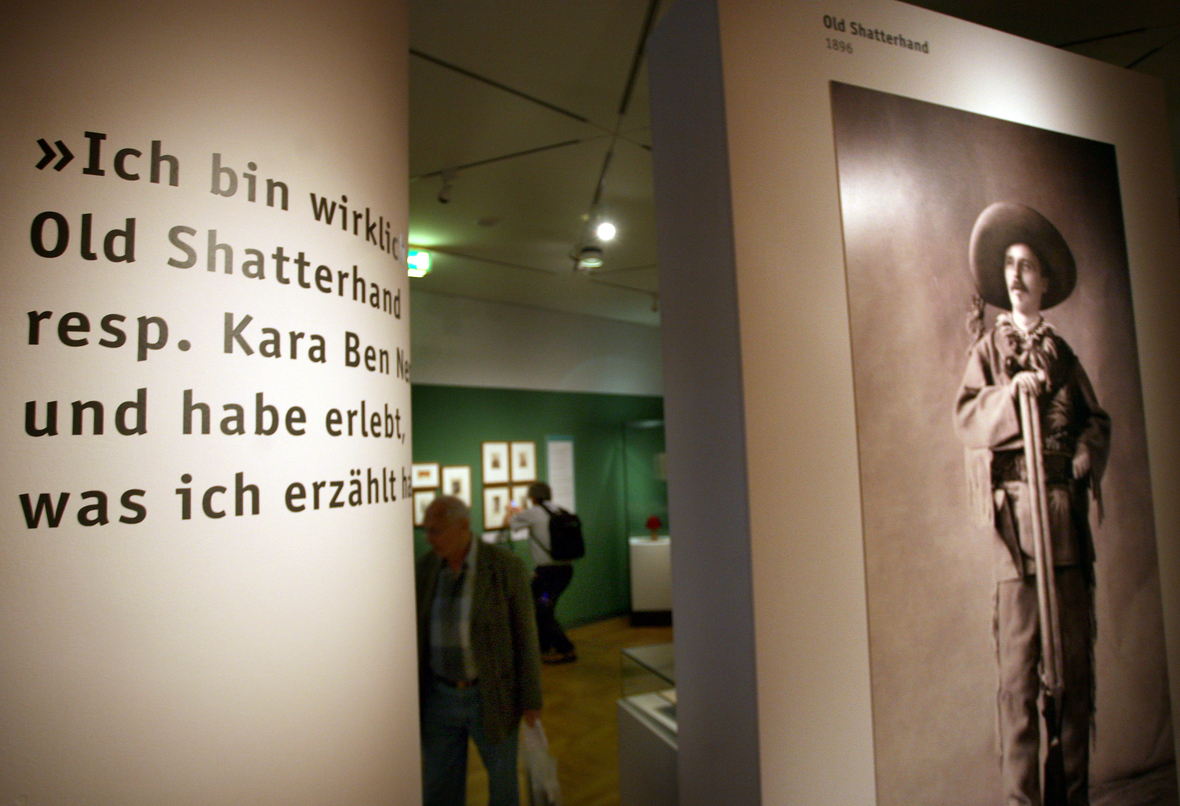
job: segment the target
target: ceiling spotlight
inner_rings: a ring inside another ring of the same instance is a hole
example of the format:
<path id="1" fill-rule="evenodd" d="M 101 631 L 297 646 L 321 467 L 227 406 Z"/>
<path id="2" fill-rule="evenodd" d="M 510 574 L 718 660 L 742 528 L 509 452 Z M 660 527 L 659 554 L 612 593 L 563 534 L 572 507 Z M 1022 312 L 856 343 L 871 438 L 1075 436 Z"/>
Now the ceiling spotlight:
<path id="1" fill-rule="evenodd" d="M 599 240 L 604 242 L 612 240 L 615 236 L 617 231 L 614 224 L 608 221 L 603 221 L 597 224 L 595 231 L 595 235 Z"/>
<path id="2" fill-rule="evenodd" d="M 576 257 L 576 267 L 580 270 L 587 270 L 599 268 L 603 265 L 603 253 L 600 247 L 589 245 L 581 248 Z"/>

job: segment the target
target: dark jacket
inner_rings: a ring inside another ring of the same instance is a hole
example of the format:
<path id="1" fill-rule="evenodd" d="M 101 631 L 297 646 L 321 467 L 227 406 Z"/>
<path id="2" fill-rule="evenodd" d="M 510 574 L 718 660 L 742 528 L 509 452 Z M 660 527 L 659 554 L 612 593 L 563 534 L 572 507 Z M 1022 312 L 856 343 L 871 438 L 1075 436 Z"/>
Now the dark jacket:
<path id="1" fill-rule="evenodd" d="M 540 658 L 534 607 L 523 562 L 511 552 L 473 537 L 472 545 L 475 552 L 475 574 L 471 615 L 471 646 L 477 673 L 484 732 L 490 741 L 500 741 L 516 728 L 524 710 L 541 709 Z M 416 584 L 418 615 L 418 643 L 421 690 L 425 691 L 431 677 L 429 644 L 431 607 L 443 561 L 432 551 L 419 558 L 416 570 Z"/>

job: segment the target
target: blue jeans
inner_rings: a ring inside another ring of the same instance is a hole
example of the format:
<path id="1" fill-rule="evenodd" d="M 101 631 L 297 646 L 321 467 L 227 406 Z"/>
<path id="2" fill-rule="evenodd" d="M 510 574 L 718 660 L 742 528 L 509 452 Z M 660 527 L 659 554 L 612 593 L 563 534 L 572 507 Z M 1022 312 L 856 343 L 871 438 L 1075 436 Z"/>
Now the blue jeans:
<path id="1" fill-rule="evenodd" d="M 468 739 L 473 739 L 488 774 L 489 786 L 489 806 L 520 806 L 517 773 L 518 733 L 514 731 L 500 743 L 491 743 L 483 736 L 478 685 L 460 689 L 436 680 L 425 683 L 421 718 L 424 806 L 465 806 Z"/>

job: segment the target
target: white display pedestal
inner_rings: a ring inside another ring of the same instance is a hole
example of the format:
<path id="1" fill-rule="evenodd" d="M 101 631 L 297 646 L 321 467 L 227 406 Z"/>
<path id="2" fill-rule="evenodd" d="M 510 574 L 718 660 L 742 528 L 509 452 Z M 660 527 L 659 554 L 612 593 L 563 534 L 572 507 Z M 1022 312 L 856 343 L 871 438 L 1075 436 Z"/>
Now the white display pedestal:
<path id="1" fill-rule="evenodd" d="M 630 537 L 631 622 L 635 625 L 671 624 L 672 615 L 671 544 L 669 536 L 661 536 L 654 540 L 646 537 Z"/>

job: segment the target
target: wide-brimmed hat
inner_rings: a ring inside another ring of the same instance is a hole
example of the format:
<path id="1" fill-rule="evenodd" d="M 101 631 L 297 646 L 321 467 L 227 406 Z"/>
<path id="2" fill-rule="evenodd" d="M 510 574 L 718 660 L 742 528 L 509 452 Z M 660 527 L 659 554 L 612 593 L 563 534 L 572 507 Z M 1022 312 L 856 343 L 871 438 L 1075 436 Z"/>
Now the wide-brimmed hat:
<path id="1" fill-rule="evenodd" d="M 1066 299 L 1074 289 L 1076 282 L 1076 265 L 1071 251 L 1058 229 L 1038 211 L 1020 204 L 1009 202 L 997 202 L 987 207 L 977 219 L 970 238 L 969 261 L 976 289 L 985 302 L 1006 310 L 1011 309 L 1004 273 L 1005 253 L 1012 244 L 1022 243 L 1032 248 L 1039 258 L 1049 279 L 1048 289 L 1040 304 L 1042 309 L 1050 308 Z"/>

